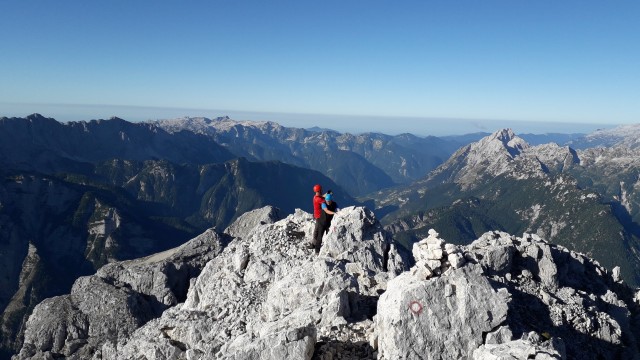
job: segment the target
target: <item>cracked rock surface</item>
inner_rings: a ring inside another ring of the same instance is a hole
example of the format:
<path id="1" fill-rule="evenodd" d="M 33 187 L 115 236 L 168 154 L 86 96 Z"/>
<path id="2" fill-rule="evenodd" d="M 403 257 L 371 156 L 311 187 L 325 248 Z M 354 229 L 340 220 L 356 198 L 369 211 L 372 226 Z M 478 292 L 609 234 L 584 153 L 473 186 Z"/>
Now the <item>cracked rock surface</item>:
<path id="1" fill-rule="evenodd" d="M 428 237 L 414 244 L 411 253 L 402 251 L 366 207 L 348 207 L 337 212 L 319 254 L 305 247 L 315 227 L 311 214 L 298 210 L 282 220 L 275 208 L 267 207 L 244 214 L 221 235 L 210 230 L 177 249 L 133 261 L 114 263 L 101 268 L 96 275 L 78 279 L 70 295 L 48 299 L 37 306 L 27 324 L 24 347 L 14 359 L 323 359 L 638 359 L 638 297 L 621 279 L 615 270 L 609 271 L 587 257 L 528 234 L 518 237 L 500 232 L 488 232 L 466 247 L 449 244 L 432 229 Z"/>

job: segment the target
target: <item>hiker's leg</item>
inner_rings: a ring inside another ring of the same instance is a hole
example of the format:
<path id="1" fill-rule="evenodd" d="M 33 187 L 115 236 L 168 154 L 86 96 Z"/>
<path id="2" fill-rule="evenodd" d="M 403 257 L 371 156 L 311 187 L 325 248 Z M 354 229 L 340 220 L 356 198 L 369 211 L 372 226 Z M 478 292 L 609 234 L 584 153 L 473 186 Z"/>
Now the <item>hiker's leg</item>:
<path id="1" fill-rule="evenodd" d="M 317 236 L 316 236 L 314 244 L 316 253 L 318 253 L 322 244 L 322 240 L 326 229 L 321 225 L 318 226 Z"/>
<path id="2" fill-rule="evenodd" d="M 319 219 L 316 219 L 312 238 L 310 242 L 310 244 L 312 247 L 316 247 L 316 244 L 318 236 L 321 232 L 322 230 L 322 226 Z"/>

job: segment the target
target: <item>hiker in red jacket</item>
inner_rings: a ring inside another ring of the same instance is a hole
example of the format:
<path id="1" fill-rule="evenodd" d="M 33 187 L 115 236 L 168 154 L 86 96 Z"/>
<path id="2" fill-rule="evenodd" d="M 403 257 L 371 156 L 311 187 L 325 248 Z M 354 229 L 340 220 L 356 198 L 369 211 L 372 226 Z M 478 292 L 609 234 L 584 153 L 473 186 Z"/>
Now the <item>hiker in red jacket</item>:
<path id="1" fill-rule="evenodd" d="M 317 184 L 312 188 L 315 194 L 313 198 L 313 202 L 315 225 L 313 235 L 311 240 L 307 247 L 316 249 L 316 252 L 320 252 L 319 251 L 320 244 L 316 242 L 317 236 L 318 238 L 318 233 L 323 231 L 323 227 L 320 221 L 321 216 L 323 211 L 321 206 L 326 203 L 324 197 L 322 194 L 322 189 L 321 185 Z"/>
<path id="2" fill-rule="evenodd" d="M 316 239 L 314 243 L 316 245 L 315 249 L 316 253 L 320 253 L 319 252 L 324 234 L 328 232 L 330 228 L 333 216 L 335 215 L 338 210 L 338 205 L 332 198 L 332 193 L 328 192 L 324 197 L 325 203 L 321 204 L 321 208 L 322 210 L 320 218 L 316 222 L 320 224 L 316 227 L 319 231 L 316 234 Z"/>
<path id="3" fill-rule="evenodd" d="M 324 197 L 322 194 L 322 189 L 321 185 L 317 184 L 313 187 L 313 192 L 314 190 L 315 194 L 313 198 L 314 215 L 314 219 L 320 218 L 322 210 L 321 209 L 321 205 L 325 202 Z"/>

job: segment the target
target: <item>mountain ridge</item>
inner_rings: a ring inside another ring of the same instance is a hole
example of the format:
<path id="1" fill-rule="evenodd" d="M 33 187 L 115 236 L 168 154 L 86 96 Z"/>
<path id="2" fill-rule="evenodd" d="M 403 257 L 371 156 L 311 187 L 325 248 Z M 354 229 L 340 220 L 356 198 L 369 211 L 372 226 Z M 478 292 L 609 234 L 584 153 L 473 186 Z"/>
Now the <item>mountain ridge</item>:
<path id="1" fill-rule="evenodd" d="M 273 122 L 235 121 L 225 116 L 214 119 L 189 117 L 170 120 L 159 120 L 151 122 L 170 131 L 188 130 L 208 135 L 237 155 L 257 160 L 278 160 L 300 166 L 317 169 L 330 177 L 353 195 L 360 195 L 399 183 L 406 182 L 424 175 L 440 163 L 454 151 L 458 144 L 450 141 L 445 141 L 435 137 L 419 137 L 408 134 L 392 136 L 377 133 L 345 134 L 330 130 L 320 132 L 297 128 L 287 128 Z M 337 172 L 334 163 L 342 170 Z M 330 161 L 322 161 L 326 157 L 330 157 Z M 349 170 L 352 165 L 355 169 Z"/>
<path id="2" fill-rule="evenodd" d="M 382 220 L 392 229 L 396 230 L 407 246 L 422 237 L 432 221 L 447 226 L 440 231 L 459 238 L 471 239 L 490 229 L 485 225 L 499 226 L 500 230 L 512 232 L 530 232 L 575 250 L 589 254 L 610 267 L 621 265 L 626 280 L 634 284 L 640 282 L 640 260 L 634 251 L 638 246 L 638 232 L 622 217 L 615 204 L 609 202 L 583 181 L 578 182 L 573 169 L 581 163 L 580 153 L 566 146 L 562 147 L 556 144 L 531 146 L 505 128 L 462 148 L 427 177 L 408 186 L 376 194 L 378 208 L 386 207 L 393 210 Z M 479 210 L 477 221 L 474 226 L 464 219 L 466 213 L 472 214 Z M 602 246 L 604 240 L 608 245 Z"/>

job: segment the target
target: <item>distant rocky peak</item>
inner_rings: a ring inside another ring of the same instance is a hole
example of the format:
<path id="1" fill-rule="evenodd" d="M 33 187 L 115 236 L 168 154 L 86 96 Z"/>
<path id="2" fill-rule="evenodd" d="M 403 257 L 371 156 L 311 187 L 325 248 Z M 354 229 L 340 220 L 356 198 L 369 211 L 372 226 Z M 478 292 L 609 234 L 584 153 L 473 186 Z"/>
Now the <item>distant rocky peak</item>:
<path id="1" fill-rule="evenodd" d="M 511 156 L 513 158 L 521 154 L 523 150 L 531 146 L 523 139 L 517 136 L 512 130 L 511 128 L 499 130 L 488 136 L 480 142 L 486 139 L 488 143 L 499 141 Z"/>
<path id="2" fill-rule="evenodd" d="M 234 132 L 238 130 L 238 127 L 253 128 L 260 130 L 264 128 L 269 128 L 278 127 L 275 123 L 263 121 L 239 121 L 231 119 L 229 116 L 222 116 L 212 119 L 204 117 L 187 117 L 172 119 L 157 120 L 150 122 L 159 126 L 168 132 L 173 133 L 185 130 L 191 131 L 197 133 L 213 135 L 217 133 Z"/>
<path id="3" fill-rule="evenodd" d="M 495 164 L 509 162 L 520 155 L 524 150 L 529 148 L 530 146 L 525 140 L 515 135 L 511 129 L 503 129 L 485 137 L 474 143 L 468 145 L 467 150 L 462 149 L 458 152 L 467 156 L 467 164 L 472 165 L 482 164 L 484 166 L 490 163 Z"/>
<path id="4" fill-rule="evenodd" d="M 464 189 L 475 186 L 482 177 L 494 177 L 513 171 L 513 164 L 517 158 L 531 146 L 526 141 L 515 135 L 511 129 L 502 129 L 475 142 L 461 148 L 431 174 L 429 180 L 437 182 L 451 182 L 459 184 Z"/>
<path id="5" fill-rule="evenodd" d="M 27 121 L 28 119 L 30 123 L 39 122 L 46 123 L 44 122 L 53 123 L 57 123 L 56 119 L 46 117 L 38 113 L 34 113 L 26 117 Z"/>
<path id="6" fill-rule="evenodd" d="M 44 116 L 38 113 L 34 113 L 32 114 L 27 116 L 27 119 L 31 120 L 46 119 Z"/>
<path id="7" fill-rule="evenodd" d="M 508 128 L 504 129 L 502 129 L 495 132 L 488 137 L 498 139 L 506 143 L 516 137 L 516 136 L 512 129 Z"/>

